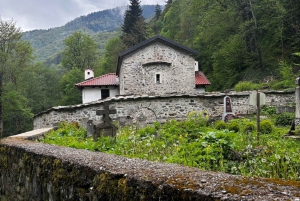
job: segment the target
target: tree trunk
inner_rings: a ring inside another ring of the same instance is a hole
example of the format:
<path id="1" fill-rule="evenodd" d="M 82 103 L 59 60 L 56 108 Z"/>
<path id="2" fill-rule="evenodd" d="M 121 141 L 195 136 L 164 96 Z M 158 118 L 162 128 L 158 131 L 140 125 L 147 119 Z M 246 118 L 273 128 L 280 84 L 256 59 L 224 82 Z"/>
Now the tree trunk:
<path id="1" fill-rule="evenodd" d="M 257 65 L 254 67 L 262 68 L 264 67 L 260 45 L 259 37 L 259 33 L 257 21 L 253 8 L 253 5 L 251 0 L 242 0 L 244 1 L 239 0 L 238 2 L 239 4 L 239 8 L 238 8 L 242 16 L 243 21 L 247 23 L 253 21 L 253 23 L 249 24 L 244 28 L 245 34 L 245 38 L 246 48 L 247 52 L 251 53 L 251 60 L 253 60 L 257 61 Z"/>

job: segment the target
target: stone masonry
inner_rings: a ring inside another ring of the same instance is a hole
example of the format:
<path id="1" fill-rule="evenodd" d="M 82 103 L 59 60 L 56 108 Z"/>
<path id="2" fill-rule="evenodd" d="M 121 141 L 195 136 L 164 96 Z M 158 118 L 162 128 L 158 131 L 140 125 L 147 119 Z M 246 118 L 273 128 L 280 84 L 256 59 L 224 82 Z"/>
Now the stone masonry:
<path id="1" fill-rule="evenodd" d="M 47 200 L 51 201 L 70 200 L 68 201 L 87 200 L 94 201 L 98 200 L 113 201 L 137 200 L 152 201 L 182 201 L 186 200 L 203 201 L 214 201 L 218 200 L 235 201 L 245 200 L 249 201 L 260 200 L 291 200 L 295 201 L 300 199 L 300 182 L 277 179 L 253 178 L 227 174 L 218 172 L 203 171 L 196 168 L 192 168 L 179 165 L 153 162 L 90 151 L 45 144 L 27 139 L 35 139 L 35 135 L 40 136 L 46 129 L 7 138 L 0 141 L 0 201 L 9 201 Z"/>
<path id="2" fill-rule="evenodd" d="M 118 121 L 120 126 L 127 124 L 140 123 L 144 125 L 155 121 L 164 122 L 168 120 L 174 119 L 178 120 L 186 118 L 187 114 L 192 111 L 202 112 L 206 111 L 210 117 L 220 120 L 223 112 L 223 100 L 226 94 L 222 93 L 206 93 L 204 94 L 191 95 L 155 96 L 122 96 L 110 98 L 105 100 L 109 103 L 111 109 L 116 109 L 117 113 L 109 116 L 115 121 Z M 96 111 L 103 108 L 103 101 L 91 102 L 93 103 L 68 106 L 64 106 L 54 107 L 46 111 L 36 115 L 34 118 L 34 129 L 49 127 L 51 127 L 62 121 L 75 122 L 86 122 L 89 120 L 99 121 L 100 117 L 96 115 Z M 232 108 L 236 113 L 245 115 L 254 113 L 256 110 L 255 106 L 249 106 L 249 95 L 251 92 L 236 93 L 232 92 L 228 94 L 232 101 Z M 295 99 L 295 95 L 294 91 L 289 92 L 275 91 L 263 91 L 266 95 L 266 104 L 269 106 L 288 106 L 293 104 Z"/>
<path id="3" fill-rule="evenodd" d="M 179 51 L 161 43 L 156 42 L 156 43 L 149 45 L 138 51 L 126 56 L 123 60 L 123 64 L 120 71 L 120 95 L 137 94 L 152 94 L 158 95 L 174 93 L 188 94 L 196 92 L 195 83 L 195 59 L 186 53 Z M 155 80 L 158 73 L 160 76 L 161 83 L 156 83 Z"/>

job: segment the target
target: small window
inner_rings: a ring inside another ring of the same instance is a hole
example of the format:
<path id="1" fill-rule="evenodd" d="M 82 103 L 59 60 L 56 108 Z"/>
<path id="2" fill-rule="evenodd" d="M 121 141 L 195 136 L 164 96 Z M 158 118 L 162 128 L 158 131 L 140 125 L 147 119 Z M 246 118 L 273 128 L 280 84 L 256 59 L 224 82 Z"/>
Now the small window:
<path id="1" fill-rule="evenodd" d="M 160 74 L 156 74 L 155 81 L 157 83 L 161 83 L 161 78 Z"/>
<path id="2" fill-rule="evenodd" d="M 104 99 L 110 97 L 110 93 L 109 89 L 101 89 L 101 99 Z"/>

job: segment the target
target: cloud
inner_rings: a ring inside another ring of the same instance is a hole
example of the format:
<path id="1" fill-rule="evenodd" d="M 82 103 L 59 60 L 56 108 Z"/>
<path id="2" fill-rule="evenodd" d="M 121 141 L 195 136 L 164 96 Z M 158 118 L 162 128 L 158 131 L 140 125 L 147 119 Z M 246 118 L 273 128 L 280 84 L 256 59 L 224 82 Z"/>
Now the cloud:
<path id="1" fill-rule="evenodd" d="M 13 19 L 16 23 L 16 27 L 21 27 L 22 30 L 25 31 L 37 29 L 46 29 L 61 26 L 74 19 L 77 17 L 102 10 L 113 8 L 120 6 L 129 4 L 129 0 L 119 0 L 115 1 L 111 0 L 0 0 L 0 17 L 4 20 L 9 20 Z M 141 4 L 164 4 L 164 0 L 141 0 Z"/>

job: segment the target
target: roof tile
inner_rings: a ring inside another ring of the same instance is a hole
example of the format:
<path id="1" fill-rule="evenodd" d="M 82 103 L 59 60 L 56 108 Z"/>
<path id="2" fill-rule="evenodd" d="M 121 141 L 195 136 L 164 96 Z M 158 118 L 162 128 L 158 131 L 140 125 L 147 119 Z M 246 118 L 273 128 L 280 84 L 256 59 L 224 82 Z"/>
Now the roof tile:
<path id="1" fill-rule="evenodd" d="M 199 72 L 195 72 L 195 84 L 198 85 L 208 85 L 212 84 L 210 82 L 206 77 L 201 71 L 197 71 Z"/>
<path id="2" fill-rule="evenodd" d="M 80 83 L 76 84 L 77 87 L 81 87 L 94 86 L 99 86 L 118 85 L 118 83 L 116 81 L 116 77 L 117 77 L 115 73 L 110 73 L 98 77 L 86 80 Z"/>

